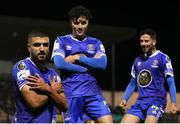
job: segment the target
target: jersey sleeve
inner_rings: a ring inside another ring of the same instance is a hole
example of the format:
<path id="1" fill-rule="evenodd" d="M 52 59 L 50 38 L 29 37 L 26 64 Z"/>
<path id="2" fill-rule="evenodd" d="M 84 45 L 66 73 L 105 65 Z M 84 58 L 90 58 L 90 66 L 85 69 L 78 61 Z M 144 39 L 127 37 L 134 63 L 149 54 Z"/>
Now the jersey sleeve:
<path id="1" fill-rule="evenodd" d="M 174 76 L 173 69 L 171 61 L 172 60 L 168 57 L 170 56 L 164 55 L 162 58 L 162 67 L 166 78 L 169 74 L 169 76 Z"/>
<path id="2" fill-rule="evenodd" d="M 55 41 L 54 40 L 54 44 L 52 52 L 51 59 L 56 55 L 59 55 L 63 57 L 64 59 L 65 55 L 65 54 L 63 46 L 61 37 L 57 37 Z"/>
<path id="3" fill-rule="evenodd" d="M 26 63 L 22 61 L 19 62 L 14 66 L 13 71 L 13 77 L 15 81 L 17 84 L 16 85 L 18 86 L 19 90 L 21 90 L 23 86 L 27 83 L 27 77 L 31 75 L 30 73 L 30 69 Z"/>
<path id="4" fill-rule="evenodd" d="M 105 48 L 101 41 L 99 40 L 98 40 L 96 48 L 96 54 L 99 54 L 101 56 L 106 56 Z"/>
<path id="5" fill-rule="evenodd" d="M 134 78 L 136 78 L 135 71 L 135 65 L 133 64 L 131 68 L 131 76 Z"/>

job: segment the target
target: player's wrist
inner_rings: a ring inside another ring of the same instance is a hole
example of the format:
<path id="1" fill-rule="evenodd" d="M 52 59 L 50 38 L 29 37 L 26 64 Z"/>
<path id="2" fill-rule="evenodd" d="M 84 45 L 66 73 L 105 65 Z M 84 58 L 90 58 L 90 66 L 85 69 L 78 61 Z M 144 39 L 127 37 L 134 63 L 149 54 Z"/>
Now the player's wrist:
<path id="1" fill-rule="evenodd" d="M 128 101 L 125 99 L 123 99 L 123 102 L 126 103 Z"/>
<path id="2" fill-rule="evenodd" d="M 176 103 L 174 102 L 172 102 L 171 105 L 176 106 Z"/>
<path id="3" fill-rule="evenodd" d="M 49 93 L 47 94 L 52 93 L 53 89 L 50 85 L 47 85 L 46 92 Z"/>
<path id="4" fill-rule="evenodd" d="M 79 54 L 75 55 L 75 60 L 79 60 L 81 56 L 82 55 Z"/>

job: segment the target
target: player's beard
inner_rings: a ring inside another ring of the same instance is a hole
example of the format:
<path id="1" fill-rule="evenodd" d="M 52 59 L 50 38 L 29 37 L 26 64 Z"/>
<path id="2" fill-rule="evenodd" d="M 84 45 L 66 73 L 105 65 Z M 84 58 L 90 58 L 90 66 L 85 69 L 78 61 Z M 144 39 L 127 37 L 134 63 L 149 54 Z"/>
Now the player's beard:
<path id="1" fill-rule="evenodd" d="M 39 62 L 42 63 L 46 62 L 49 55 L 48 53 L 39 53 L 37 56 Z"/>
<path id="2" fill-rule="evenodd" d="M 143 52 L 145 53 L 149 53 L 151 50 L 151 46 L 147 45 L 149 46 L 145 45 L 147 46 L 141 46 Z"/>

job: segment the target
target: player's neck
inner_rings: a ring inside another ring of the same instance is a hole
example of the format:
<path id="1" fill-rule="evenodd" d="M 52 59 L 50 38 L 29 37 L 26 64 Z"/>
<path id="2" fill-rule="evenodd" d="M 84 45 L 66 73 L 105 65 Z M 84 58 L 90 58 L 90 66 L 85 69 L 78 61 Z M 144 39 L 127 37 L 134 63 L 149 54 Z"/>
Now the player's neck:
<path id="1" fill-rule="evenodd" d="M 151 54 L 153 54 L 158 51 L 157 50 L 155 47 L 153 50 L 152 48 Z"/>
<path id="2" fill-rule="evenodd" d="M 151 51 L 147 52 L 145 52 L 143 56 L 145 57 L 143 58 L 147 58 L 152 55 L 156 52 L 157 52 L 157 49 L 155 48 L 154 47 Z"/>
<path id="3" fill-rule="evenodd" d="M 35 60 L 31 58 L 31 59 L 36 66 L 41 70 L 41 68 L 44 68 L 45 66 L 45 61 L 43 61 Z"/>
<path id="4" fill-rule="evenodd" d="M 86 35 L 78 36 L 74 35 L 73 33 L 72 36 L 76 39 L 77 39 L 81 41 L 85 39 Z"/>

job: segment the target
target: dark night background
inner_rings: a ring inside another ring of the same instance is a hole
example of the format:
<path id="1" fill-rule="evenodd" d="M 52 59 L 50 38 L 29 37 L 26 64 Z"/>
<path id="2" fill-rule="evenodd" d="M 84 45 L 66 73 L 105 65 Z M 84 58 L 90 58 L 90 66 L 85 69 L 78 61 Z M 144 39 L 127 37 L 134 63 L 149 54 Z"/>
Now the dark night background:
<path id="1" fill-rule="evenodd" d="M 115 87 L 116 90 L 124 90 L 128 83 L 130 79 L 130 75 L 131 65 L 136 56 L 140 54 L 141 50 L 139 46 L 138 32 L 142 29 L 147 28 L 154 28 L 157 32 L 158 40 L 157 44 L 157 48 L 166 53 L 170 56 L 174 69 L 175 79 L 176 83 L 177 91 L 180 91 L 180 78 L 178 75 L 180 71 L 178 55 L 179 51 L 179 28 L 180 24 L 179 17 L 178 18 L 180 9 L 177 1 L 167 0 L 160 1 L 156 0 L 137 1 L 123 0 L 125 1 L 119 0 L 115 1 L 111 0 L 46 0 L 42 1 L 34 0 L 28 0 L 20 2 L 16 1 L 4 1 L 4 3 L 0 5 L 0 16 L 24 17 L 38 19 L 62 21 L 68 21 L 68 13 L 69 9 L 75 5 L 79 5 L 80 4 L 84 5 L 92 11 L 93 17 L 90 23 L 93 24 L 99 24 L 122 27 L 129 27 L 137 29 L 137 34 L 133 37 L 129 39 L 119 43 L 115 44 L 115 51 L 116 56 L 115 61 L 116 74 Z M 100 74 L 96 74 L 99 76 L 99 82 L 103 90 L 112 90 L 111 65 L 112 63 L 111 48 L 109 45 L 106 49 L 108 57 L 108 67 L 106 71 Z M 17 52 L 11 50 L 9 46 L 9 52 Z M 0 55 L 1 60 L 4 59 Z M 109 41 L 112 45 L 111 41 Z M 24 57 L 23 55 L 20 57 Z M 26 49 L 23 50 L 26 51 Z"/>

